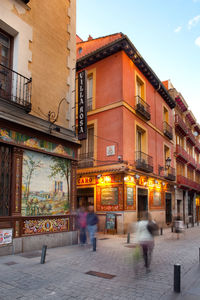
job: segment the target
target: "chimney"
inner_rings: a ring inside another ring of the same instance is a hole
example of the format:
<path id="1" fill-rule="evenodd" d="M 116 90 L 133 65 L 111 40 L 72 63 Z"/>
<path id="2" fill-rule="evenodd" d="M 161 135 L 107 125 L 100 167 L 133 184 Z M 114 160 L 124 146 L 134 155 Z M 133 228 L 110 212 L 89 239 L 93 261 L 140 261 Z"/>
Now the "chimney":
<path id="1" fill-rule="evenodd" d="M 88 41 L 93 40 L 92 36 L 90 34 L 88 37 Z"/>

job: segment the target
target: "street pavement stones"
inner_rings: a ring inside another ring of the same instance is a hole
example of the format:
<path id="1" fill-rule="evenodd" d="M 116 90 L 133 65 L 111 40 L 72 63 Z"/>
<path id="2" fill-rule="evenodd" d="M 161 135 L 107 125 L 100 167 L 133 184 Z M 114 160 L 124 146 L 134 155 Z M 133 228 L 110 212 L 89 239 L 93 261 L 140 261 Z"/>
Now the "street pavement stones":
<path id="1" fill-rule="evenodd" d="M 45 264 L 40 264 L 40 257 L 36 257 L 33 252 L 30 258 L 20 255 L 13 255 L 0 257 L 0 300 L 18 299 L 23 300 L 46 299 L 52 300 L 65 299 L 93 300 L 104 299 L 126 299 L 155 300 L 159 299 L 163 300 L 174 299 L 195 300 L 200 299 L 200 276 L 199 258 L 200 236 L 200 227 L 186 228 L 185 235 L 181 235 L 179 240 L 169 229 L 163 229 L 163 235 L 155 238 L 155 247 L 151 267 L 151 272 L 147 274 L 142 259 L 137 266 L 137 273 L 133 264 L 133 248 L 127 247 L 133 244 L 134 237 L 131 233 L 131 244 L 126 244 L 127 238 L 125 235 L 121 236 L 117 235 L 98 235 L 97 246 L 97 251 L 93 252 L 91 248 L 87 245 L 83 247 L 77 245 L 48 249 Z M 181 281 L 181 294 L 175 294 L 173 291 L 173 271 L 175 263 L 180 263 L 182 276 Z M 116 275 L 116 277 L 109 279 L 84 274 L 89 271 L 93 271 Z"/>

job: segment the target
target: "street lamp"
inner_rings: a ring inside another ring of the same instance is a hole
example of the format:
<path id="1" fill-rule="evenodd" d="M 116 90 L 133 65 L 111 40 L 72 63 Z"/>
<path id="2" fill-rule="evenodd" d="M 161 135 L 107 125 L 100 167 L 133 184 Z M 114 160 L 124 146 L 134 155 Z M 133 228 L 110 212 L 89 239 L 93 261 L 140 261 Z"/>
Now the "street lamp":
<path id="1" fill-rule="evenodd" d="M 169 156 L 168 159 L 167 157 L 165 161 L 166 163 L 166 167 L 169 169 L 171 165 L 171 158 Z"/>

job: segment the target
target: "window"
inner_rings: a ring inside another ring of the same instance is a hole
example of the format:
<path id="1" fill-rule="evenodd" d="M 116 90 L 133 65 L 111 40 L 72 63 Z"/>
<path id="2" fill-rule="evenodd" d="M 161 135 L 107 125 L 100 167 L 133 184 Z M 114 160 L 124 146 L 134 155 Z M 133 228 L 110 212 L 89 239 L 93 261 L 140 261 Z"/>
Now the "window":
<path id="1" fill-rule="evenodd" d="M 180 147 L 184 148 L 184 141 L 183 137 L 182 137 L 178 135 L 176 135 L 176 144 L 182 146 Z"/>
<path id="2" fill-rule="evenodd" d="M 92 108 L 93 102 L 93 74 L 90 74 L 87 79 L 87 111 L 91 111 L 93 107 Z"/>
<path id="3" fill-rule="evenodd" d="M 137 75 L 136 77 L 136 96 L 138 96 L 144 100 L 144 83 Z"/>
<path id="4" fill-rule="evenodd" d="M 141 127 L 137 126 L 136 129 L 136 151 L 145 152 L 146 148 L 146 133 Z"/>
<path id="5" fill-rule="evenodd" d="M 163 111 L 163 120 L 168 123 L 169 123 L 168 112 L 168 111 L 164 106 Z"/>
<path id="6" fill-rule="evenodd" d="M 180 163 L 182 162 L 177 162 L 177 175 L 180 175 L 185 176 L 185 169 L 184 164 Z"/>
<path id="7" fill-rule="evenodd" d="M 10 36 L 5 34 L 0 31 L 0 64 L 1 64 L 7 67 L 10 67 Z"/>
<path id="8" fill-rule="evenodd" d="M 166 166 L 166 160 L 169 156 L 170 158 L 170 151 L 169 146 L 168 148 L 165 144 L 164 147 L 164 158 L 165 168 Z"/>
<path id="9" fill-rule="evenodd" d="M 192 169 L 188 167 L 187 172 L 187 176 L 189 179 L 193 181 L 194 177 L 194 174 L 193 169 Z"/>
<path id="10" fill-rule="evenodd" d="M 94 148 L 94 127 L 88 127 L 87 135 L 87 139 L 81 141 L 81 147 L 79 151 L 80 155 L 79 154 L 80 161 L 79 166 L 82 167 L 93 166 Z"/>

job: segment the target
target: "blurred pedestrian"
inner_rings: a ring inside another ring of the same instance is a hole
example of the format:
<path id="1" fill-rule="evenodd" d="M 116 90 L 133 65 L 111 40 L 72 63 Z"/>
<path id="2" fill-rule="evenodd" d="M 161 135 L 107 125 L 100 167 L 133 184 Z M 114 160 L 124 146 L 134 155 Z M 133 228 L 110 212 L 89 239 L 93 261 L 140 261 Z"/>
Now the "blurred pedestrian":
<path id="1" fill-rule="evenodd" d="M 141 247 L 142 249 L 143 257 L 145 265 L 146 271 L 149 272 L 150 270 L 150 266 L 153 248 L 154 248 L 154 229 L 155 231 L 157 227 L 157 226 L 155 222 L 151 220 L 151 217 L 149 213 L 148 212 L 144 212 L 142 218 L 143 219 L 139 221 L 136 226 L 136 240 Z"/>
<path id="2" fill-rule="evenodd" d="M 179 234 L 183 232 L 184 232 L 184 224 L 182 219 L 180 215 L 177 215 L 174 219 L 174 223 L 175 233 L 177 233 L 177 239 L 179 239 Z"/>
<path id="3" fill-rule="evenodd" d="M 86 244 L 87 238 L 86 232 L 87 224 L 87 213 L 84 207 L 80 207 L 78 214 L 78 220 L 79 234 L 80 244 L 82 245 Z"/>
<path id="4" fill-rule="evenodd" d="M 91 245 L 93 245 L 93 241 L 96 233 L 97 231 L 98 218 L 94 211 L 94 207 L 90 205 L 88 208 L 87 221 L 87 228 L 89 233 L 90 241 Z"/>

